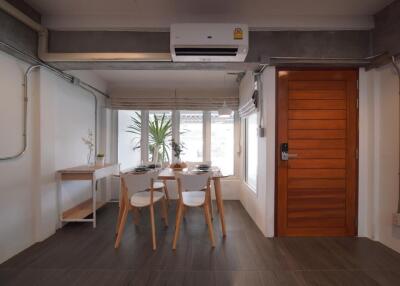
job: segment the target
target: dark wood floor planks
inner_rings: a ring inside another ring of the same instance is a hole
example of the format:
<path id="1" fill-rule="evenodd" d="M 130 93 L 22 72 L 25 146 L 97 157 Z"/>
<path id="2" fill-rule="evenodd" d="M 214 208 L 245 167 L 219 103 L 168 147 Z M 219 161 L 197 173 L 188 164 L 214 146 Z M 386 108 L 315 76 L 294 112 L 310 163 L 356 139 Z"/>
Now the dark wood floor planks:
<path id="1" fill-rule="evenodd" d="M 98 212 L 98 228 L 92 229 L 91 224 L 79 223 L 69 224 L 48 239 L 31 247 L 0 265 L 0 285 L 97 285 L 146 285 L 224 286 L 235 285 L 256 286 L 275 285 L 298 286 L 313 285 L 317 286 L 344 285 L 400 285 L 400 255 L 379 243 L 363 238 L 265 238 L 238 201 L 225 201 L 225 208 L 228 237 L 222 240 L 219 219 L 213 219 L 216 238 L 216 249 L 211 249 L 203 213 L 199 210 L 189 210 L 183 223 L 176 253 L 171 250 L 174 224 L 164 229 L 157 209 L 157 231 L 158 249 L 154 253 L 151 248 L 150 231 L 147 211 L 143 210 L 140 227 L 135 226 L 130 216 L 119 250 L 114 249 L 114 233 L 117 210 L 117 204 L 109 204 Z M 174 222 L 175 208 L 171 205 L 169 213 L 170 222 Z"/>

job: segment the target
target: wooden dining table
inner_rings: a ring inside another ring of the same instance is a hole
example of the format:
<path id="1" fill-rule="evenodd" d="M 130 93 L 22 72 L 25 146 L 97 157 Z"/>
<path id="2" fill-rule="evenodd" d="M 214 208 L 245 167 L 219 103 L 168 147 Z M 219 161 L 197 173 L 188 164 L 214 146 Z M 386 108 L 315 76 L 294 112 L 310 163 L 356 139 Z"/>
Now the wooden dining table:
<path id="1" fill-rule="evenodd" d="M 219 216 L 221 224 L 222 233 L 224 238 L 226 235 L 226 231 L 224 215 L 224 209 L 222 195 L 221 183 L 221 179 L 229 176 L 227 176 L 222 174 L 221 170 L 217 167 L 211 167 L 210 170 L 214 186 L 216 203 Z M 192 172 L 187 169 L 179 170 L 175 170 L 171 168 L 162 168 L 159 173 L 158 178 L 166 183 L 166 181 L 171 181 L 176 180 L 176 172 Z M 122 171 L 121 173 L 126 173 Z"/>

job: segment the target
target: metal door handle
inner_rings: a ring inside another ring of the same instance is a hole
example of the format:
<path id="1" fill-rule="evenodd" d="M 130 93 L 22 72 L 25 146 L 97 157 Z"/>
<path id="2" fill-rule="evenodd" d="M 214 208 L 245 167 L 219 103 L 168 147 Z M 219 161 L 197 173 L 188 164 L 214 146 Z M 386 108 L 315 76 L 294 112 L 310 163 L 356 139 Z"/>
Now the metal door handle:
<path id="1" fill-rule="evenodd" d="M 281 155 L 281 159 L 284 161 L 286 161 L 290 159 L 297 158 L 298 156 L 298 154 L 290 154 L 286 152 L 282 152 Z"/>

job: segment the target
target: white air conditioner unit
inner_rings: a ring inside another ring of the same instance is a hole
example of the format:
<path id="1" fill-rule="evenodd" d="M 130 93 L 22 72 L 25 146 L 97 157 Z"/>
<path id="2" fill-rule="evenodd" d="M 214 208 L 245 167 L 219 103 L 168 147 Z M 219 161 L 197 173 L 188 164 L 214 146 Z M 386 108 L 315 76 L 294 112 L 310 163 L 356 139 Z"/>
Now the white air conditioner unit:
<path id="1" fill-rule="evenodd" d="M 241 24 L 225 24 L 217 23 L 213 24 L 205 23 L 191 23 L 187 24 L 171 24 L 170 47 L 173 62 L 243 62 L 247 56 L 248 50 L 248 26 Z"/>

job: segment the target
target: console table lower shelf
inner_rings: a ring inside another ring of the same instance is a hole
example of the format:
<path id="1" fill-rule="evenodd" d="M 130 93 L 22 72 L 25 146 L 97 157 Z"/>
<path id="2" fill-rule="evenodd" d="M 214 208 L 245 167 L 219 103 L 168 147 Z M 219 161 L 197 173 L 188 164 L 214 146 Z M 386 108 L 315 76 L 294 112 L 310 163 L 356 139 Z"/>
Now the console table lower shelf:
<path id="1" fill-rule="evenodd" d="M 58 178 L 57 177 L 58 187 L 58 199 L 60 212 L 59 216 L 60 218 L 60 222 L 92 222 L 95 229 L 96 225 L 96 210 L 108 203 L 105 201 L 97 201 L 96 196 L 96 184 L 97 180 L 119 173 L 119 164 L 106 164 L 103 166 L 81 166 L 60 170 L 57 172 Z M 83 181 L 81 180 L 91 181 L 91 186 L 92 198 L 89 199 L 67 210 L 62 211 L 62 185 L 63 181 Z M 92 214 L 92 218 L 86 218 L 86 217 Z"/>
<path id="2" fill-rule="evenodd" d="M 72 208 L 67 210 L 62 213 L 62 221 L 66 222 L 69 221 L 74 221 L 81 220 L 93 213 L 92 199 L 89 199 L 85 201 Z M 105 201 L 101 202 L 97 201 L 96 203 L 96 207 L 95 209 L 97 210 L 102 207 L 108 202 Z"/>

